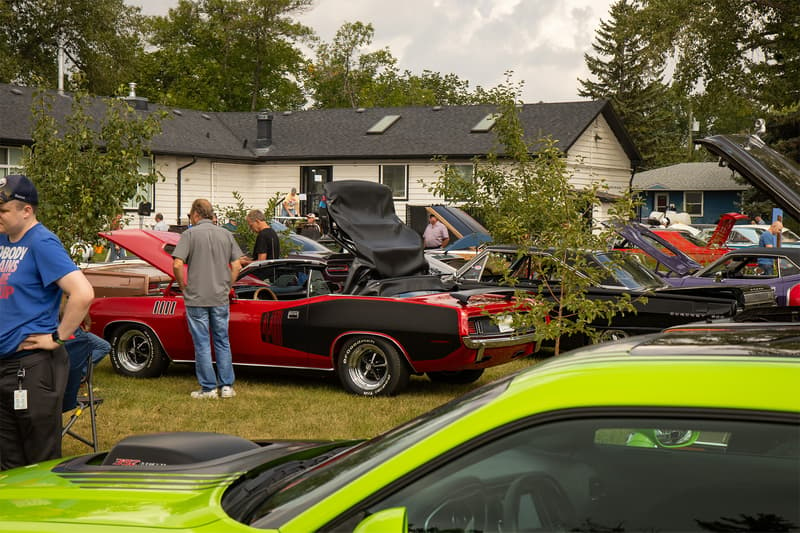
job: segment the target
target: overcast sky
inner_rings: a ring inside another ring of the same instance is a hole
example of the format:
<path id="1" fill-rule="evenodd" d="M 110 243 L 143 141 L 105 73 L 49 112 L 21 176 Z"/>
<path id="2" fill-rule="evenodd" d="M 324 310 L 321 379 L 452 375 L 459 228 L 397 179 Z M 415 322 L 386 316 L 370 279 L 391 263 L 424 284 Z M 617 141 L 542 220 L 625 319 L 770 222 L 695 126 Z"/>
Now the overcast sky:
<path id="1" fill-rule="evenodd" d="M 601 18 L 607 21 L 609 7 L 613 0 L 316 0 L 312 9 L 296 18 L 302 23 L 312 28 L 323 41 L 330 42 L 343 23 L 359 21 L 372 24 L 375 30 L 373 44 L 376 49 L 387 47 L 398 61 L 398 67 L 416 74 L 429 70 L 445 74 L 452 73 L 469 82 L 472 89 L 479 85 L 488 88 L 504 82 L 506 70 L 514 71 L 513 81 L 524 81 L 523 100 L 528 103 L 570 101 L 580 100 L 577 94 L 577 78 L 586 78 L 588 74 L 583 57 L 584 52 L 589 51 Z M 168 9 L 176 5 L 178 0 L 125 0 L 127 4 L 140 6 L 145 14 L 166 14 Z"/>

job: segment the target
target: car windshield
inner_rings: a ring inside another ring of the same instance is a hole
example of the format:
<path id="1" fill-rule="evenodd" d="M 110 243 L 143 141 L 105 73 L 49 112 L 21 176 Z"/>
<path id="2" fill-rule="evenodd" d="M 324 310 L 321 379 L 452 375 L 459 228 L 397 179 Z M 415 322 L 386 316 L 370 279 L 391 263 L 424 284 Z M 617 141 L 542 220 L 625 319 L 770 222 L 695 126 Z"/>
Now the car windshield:
<path id="1" fill-rule="evenodd" d="M 606 287 L 615 287 L 642 291 L 663 288 L 666 284 L 654 273 L 629 254 L 610 252 L 588 252 L 582 261 L 575 261 L 571 266 L 578 270 L 574 265 L 582 263 L 599 269 L 599 284 Z M 521 283 L 537 281 L 547 279 L 553 282 L 558 281 L 555 276 L 556 272 L 541 272 L 541 268 L 546 268 L 546 264 L 532 262 L 530 254 L 520 257 L 513 251 L 492 251 L 476 258 L 458 271 L 463 280 L 477 280 L 485 282 L 501 282 L 504 278 L 504 273 L 508 272 Z"/>
<path id="2" fill-rule="evenodd" d="M 706 242 L 696 236 L 695 236 L 690 233 L 685 231 L 681 231 L 680 233 L 682 237 L 683 237 L 688 241 L 693 244 L 697 246 L 702 247 L 706 246 Z"/>
<path id="3" fill-rule="evenodd" d="M 290 233 L 290 238 L 293 242 L 301 247 L 301 251 L 306 252 L 310 252 L 331 253 L 331 250 L 318 242 L 306 236 L 294 233 Z"/>
<path id="4" fill-rule="evenodd" d="M 393 458 L 411 446 L 431 436 L 452 423 L 483 406 L 506 390 L 516 373 L 479 388 L 411 421 L 360 445 L 335 459 L 287 481 L 285 485 L 269 493 L 251 519 L 250 525 L 259 528 L 277 528 L 299 512 L 314 505 L 377 466 Z"/>
<path id="5" fill-rule="evenodd" d="M 701 238 L 693 235 L 689 232 L 684 230 L 671 230 L 661 230 L 664 231 L 669 231 L 677 233 L 683 238 L 687 241 L 694 245 L 699 247 L 703 247 L 707 246 L 707 242 Z M 708 235 L 708 239 L 713 235 L 714 231 L 713 229 Z"/>
<path id="6" fill-rule="evenodd" d="M 800 242 L 800 236 L 788 229 L 784 228 L 781 235 L 782 242 L 787 243 L 791 242 L 792 243 Z"/>
<path id="7" fill-rule="evenodd" d="M 652 290 L 664 287 L 664 282 L 654 273 L 641 264 L 630 254 L 606 252 L 594 254 L 594 260 L 608 272 L 608 276 L 602 281 L 603 285 L 624 287 L 633 290 Z"/>

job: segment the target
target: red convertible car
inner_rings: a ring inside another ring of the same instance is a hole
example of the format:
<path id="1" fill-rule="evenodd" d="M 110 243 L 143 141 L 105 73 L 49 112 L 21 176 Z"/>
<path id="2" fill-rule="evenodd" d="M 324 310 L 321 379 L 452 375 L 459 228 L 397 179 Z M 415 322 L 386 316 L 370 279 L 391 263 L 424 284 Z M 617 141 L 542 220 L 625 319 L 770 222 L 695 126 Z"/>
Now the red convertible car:
<path id="1" fill-rule="evenodd" d="M 478 379 L 485 368 L 531 354 L 535 347 L 531 332 L 515 331 L 504 318 L 516 305 L 509 288 L 451 291 L 430 281 L 437 278 L 412 276 L 426 268 L 420 236 L 395 217 L 388 187 L 361 181 L 331 183 L 326 190 L 333 222 L 336 213 L 350 234 L 346 244 L 358 254 L 358 285 L 369 278 L 387 283 L 395 289 L 390 297 L 334 293 L 324 275 L 325 261 L 306 259 L 281 259 L 255 263 L 242 271 L 231 299 L 230 338 L 234 364 L 241 365 L 334 371 L 346 389 L 358 395 L 389 395 L 401 391 L 412 374 L 427 374 L 431 380 L 464 384 Z M 183 299 L 172 279 L 171 251 L 180 236 L 172 233 L 133 229 L 102 233 L 103 237 L 134 253 L 167 277 L 168 282 L 143 283 L 143 295 L 97 298 L 91 306 L 92 331 L 112 343 L 111 363 L 119 373 L 136 377 L 159 377 L 171 362 L 194 362 L 194 350 L 186 320 Z M 341 195 L 369 207 L 370 213 L 358 212 L 357 206 L 338 206 Z"/>

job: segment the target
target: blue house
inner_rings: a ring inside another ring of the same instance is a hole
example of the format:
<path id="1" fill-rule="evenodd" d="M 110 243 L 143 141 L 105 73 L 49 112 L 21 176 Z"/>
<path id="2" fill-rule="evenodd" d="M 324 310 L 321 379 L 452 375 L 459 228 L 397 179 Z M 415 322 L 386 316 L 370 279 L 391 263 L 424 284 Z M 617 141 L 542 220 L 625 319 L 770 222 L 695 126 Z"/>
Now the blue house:
<path id="1" fill-rule="evenodd" d="M 697 162 L 695 163 L 683 163 L 637 173 L 633 179 L 632 188 L 644 201 L 639 218 L 647 217 L 652 211 L 664 211 L 668 209 L 689 213 L 693 224 L 715 224 L 722 213 L 740 212 L 741 193 L 749 187 L 735 181 L 733 176 L 738 174 L 728 167 L 722 167 L 713 162 Z"/>

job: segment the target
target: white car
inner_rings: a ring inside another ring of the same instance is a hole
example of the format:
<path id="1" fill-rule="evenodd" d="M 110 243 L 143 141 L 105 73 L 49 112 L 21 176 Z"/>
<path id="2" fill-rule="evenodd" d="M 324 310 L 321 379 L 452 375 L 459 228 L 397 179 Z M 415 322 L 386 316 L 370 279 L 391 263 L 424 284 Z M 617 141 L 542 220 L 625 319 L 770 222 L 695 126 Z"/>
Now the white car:
<path id="1" fill-rule="evenodd" d="M 769 225 L 736 225 L 733 228 L 724 246 L 730 248 L 740 248 L 752 246 L 758 246 L 760 237 L 762 233 L 768 230 Z M 800 246 L 800 237 L 789 229 L 784 227 L 781 236 L 781 246 L 792 247 L 796 247 Z M 699 236 L 702 240 L 708 240 L 713 232 L 713 228 L 703 230 Z"/>

